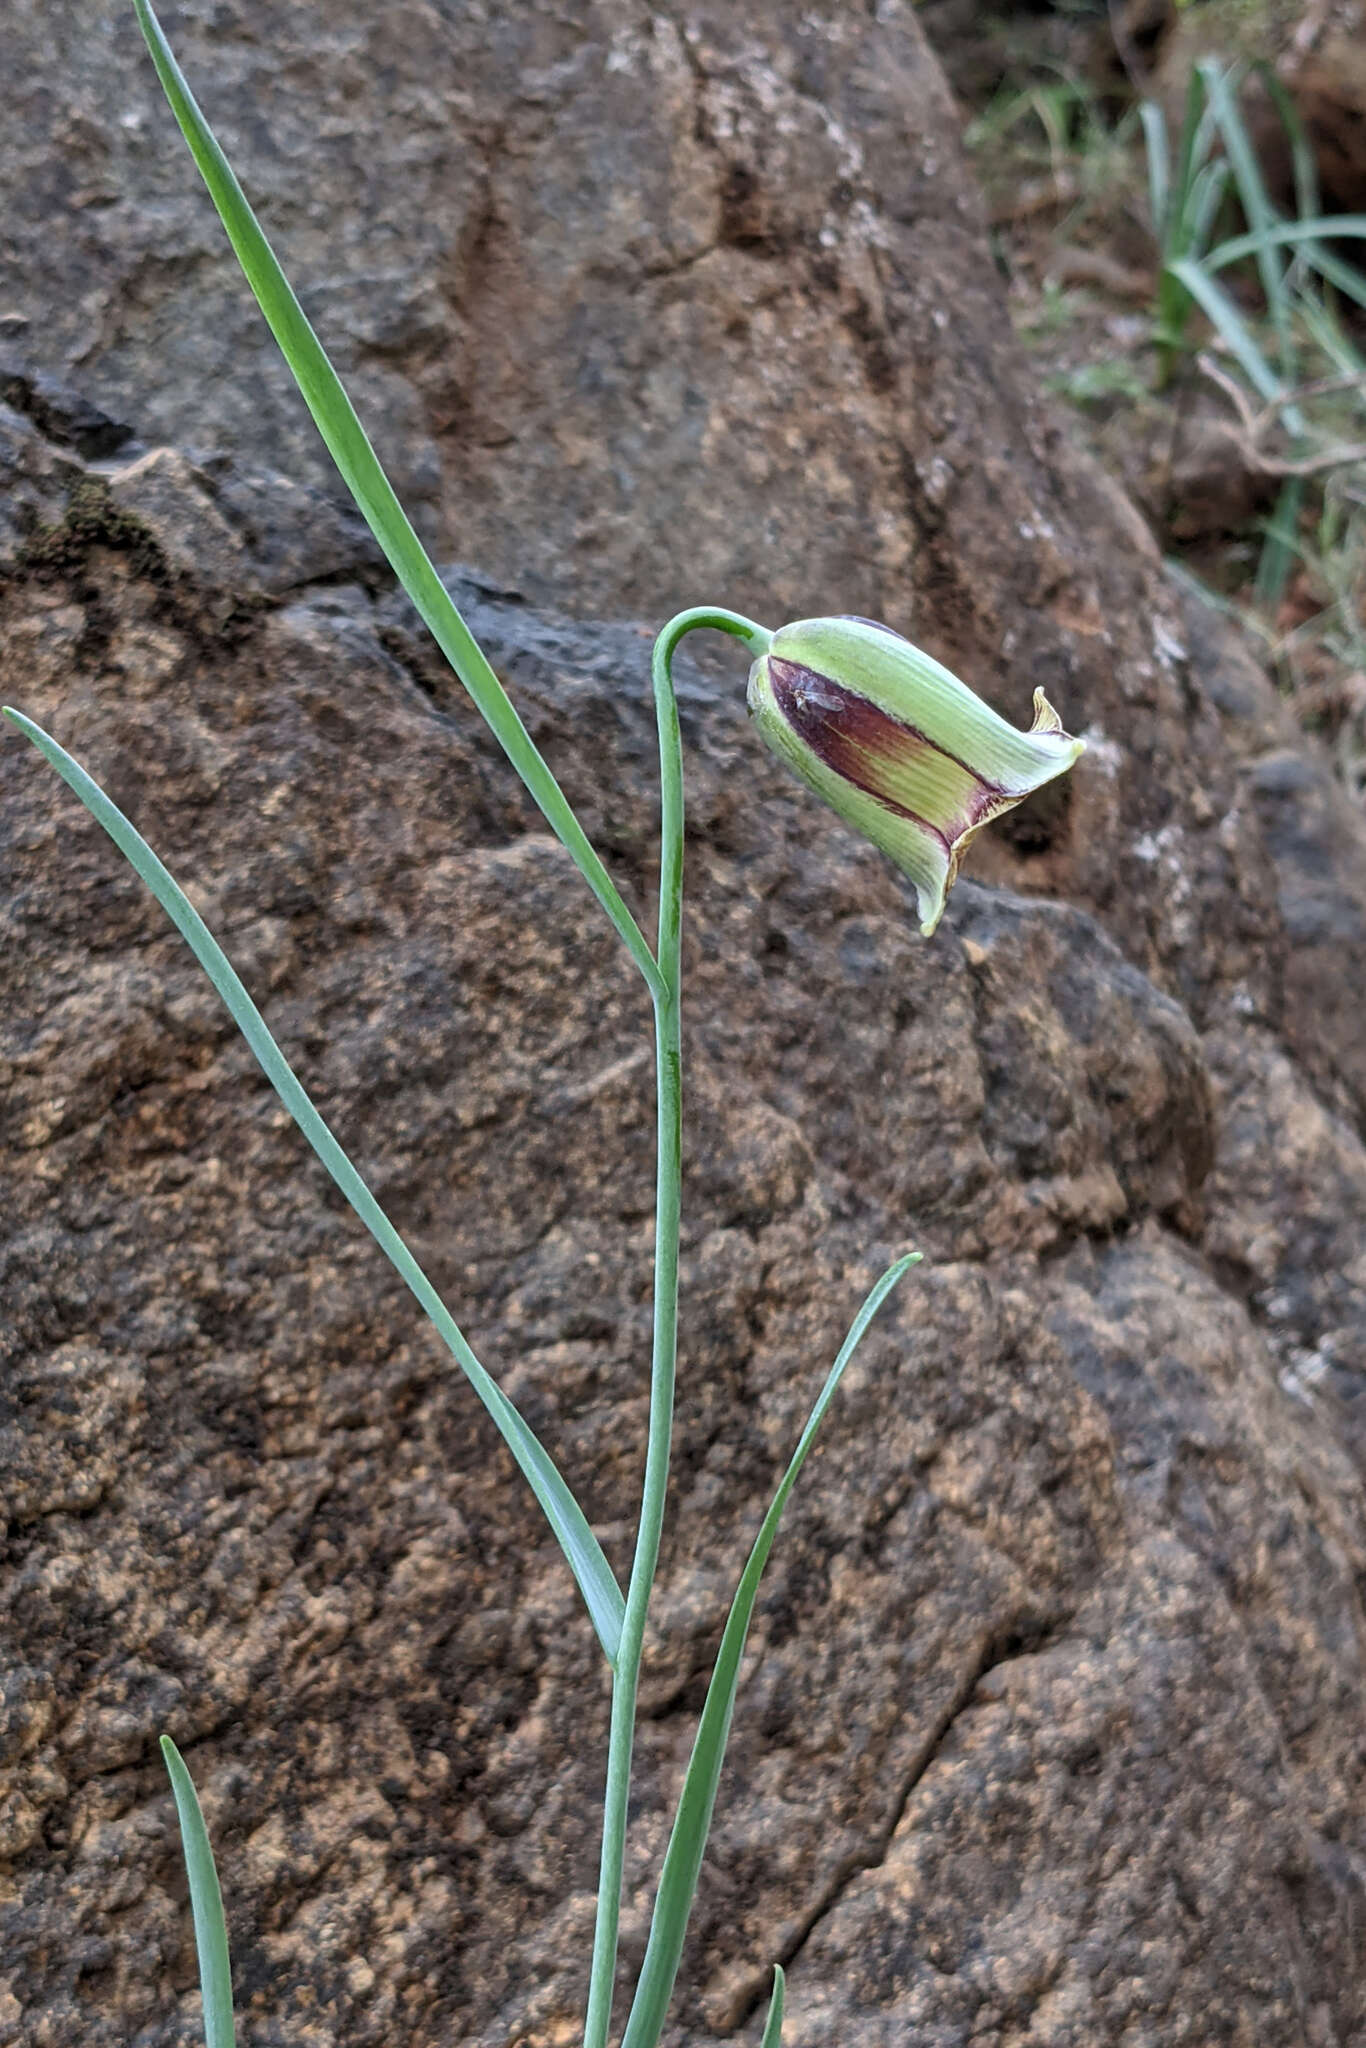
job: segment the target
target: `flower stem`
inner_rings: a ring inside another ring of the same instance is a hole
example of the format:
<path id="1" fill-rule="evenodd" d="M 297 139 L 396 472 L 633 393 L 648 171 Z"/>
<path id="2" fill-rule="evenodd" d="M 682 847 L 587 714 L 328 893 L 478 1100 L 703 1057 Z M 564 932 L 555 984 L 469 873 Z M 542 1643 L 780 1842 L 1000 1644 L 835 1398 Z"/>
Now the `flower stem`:
<path id="1" fill-rule="evenodd" d="M 700 607 L 677 615 L 657 637 L 651 661 L 659 744 L 661 784 L 661 850 L 657 960 L 660 988 L 653 990 L 657 1065 L 657 1178 L 653 1334 L 650 1407 L 641 1511 L 613 1681 L 599 1886 L 584 2048 L 607 2048 L 616 1965 L 620 1904 L 639 1676 L 648 1606 L 658 1560 L 668 1475 L 676 1367 L 682 1130 L 681 971 L 684 811 L 681 737 L 670 663 L 679 640 L 690 630 L 712 627 L 741 639 L 757 658 L 772 637 L 765 629 L 729 611 Z"/>

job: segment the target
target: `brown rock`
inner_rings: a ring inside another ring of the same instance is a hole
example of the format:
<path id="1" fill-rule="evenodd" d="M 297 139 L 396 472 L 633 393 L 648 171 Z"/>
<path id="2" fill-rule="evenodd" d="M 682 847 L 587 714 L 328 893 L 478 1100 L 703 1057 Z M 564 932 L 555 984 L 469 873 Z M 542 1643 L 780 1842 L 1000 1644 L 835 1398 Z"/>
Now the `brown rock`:
<path id="1" fill-rule="evenodd" d="M 647 628 L 575 622 L 715 596 L 769 617 L 839 605 L 904 622 L 1017 715 L 1038 682 L 1092 742 L 1074 781 L 993 840 L 925 947 L 895 872 L 785 781 L 746 731 L 734 654 L 679 664 L 690 794 L 689 1131 L 677 1481 L 647 1672 L 622 1965 L 639 1962 L 652 1878 L 737 1561 L 862 1287 L 908 1238 L 930 1254 L 866 1345 L 796 1500 L 761 1606 L 673 2038 L 710 2042 L 750 2023 L 775 1956 L 791 1960 L 791 2042 L 1352 2044 L 1364 2028 L 1363 1431 L 1361 932 L 1366 835 L 1244 651 L 1173 599 L 1133 512 L 1067 445 L 1019 366 L 953 142 L 953 113 L 909 10 L 586 11 L 273 10 L 242 1 L 185 28 L 183 53 L 434 532 L 481 562 L 458 596 L 631 900 L 648 914 L 655 822 Z M 314 1165 L 160 911 L 30 751 L 3 746 L 2 1493 L 11 1515 L 0 1727 L 1 2040 L 163 2046 L 195 2037 L 194 1957 L 157 1732 L 187 1749 L 221 1853 L 246 2039 L 267 2043 L 572 2042 L 583 1999 L 606 1698 L 590 1632 L 552 1542 L 477 1405 Z M 7 489 L 0 637 L 13 694 L 93 768 L 194 892 L 328 1116 L 623 1560 L 640 1476 L 652 1188 L 647 1004 L 591 902 L 335 500 L 254 331 L 117 11 L 86 0 L 59 101 L 50 39 L 21 17 L 12 288 L 41 367 L 142 435 L 92 468 L 33 418 L 0 414 Z"/>

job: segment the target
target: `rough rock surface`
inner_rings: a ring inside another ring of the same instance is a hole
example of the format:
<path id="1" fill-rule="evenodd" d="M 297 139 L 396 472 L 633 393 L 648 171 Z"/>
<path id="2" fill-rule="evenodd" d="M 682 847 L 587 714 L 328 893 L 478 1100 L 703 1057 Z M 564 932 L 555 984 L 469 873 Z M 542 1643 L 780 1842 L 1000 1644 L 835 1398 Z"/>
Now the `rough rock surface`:
<path id="1" fill-rule="evenodd" d="M 775 1955 L 791 1962 L 789 2042 L 1354 2048 L 1366 2025 L 1366 1497 L 1365 833 L 1245 652 L 1174 601 L 1140 524 L 1061 436 L 1016 360 L 942 83 L 907 8 L 437 7 L 224 3 L 173 17 L 182 51 L 439 542 L 482 565 L 459 586 L 473 623 L 642 916 L 654 878 L 647 628 L 583 624 L 715 597 L 769 617 L 836 606 L 907 623 L 1015 714 L 1042 683 L 1092 744 L 1073 780 L 1005 821 L 926 947 L 896 874 L 786 782 L 746 732 L 735 660 L 681 664 L 690 792 L 689 1133 L 678 1476 L 647 1673 L 623 1966 L 639 1961 L 654 1867 L 740 1550 L 861 1288 L 908 1237 L 929 1254 L 861 1354 L 796 1501 L 763 1598 L 673 2038 L 701 2046 L 751 2027 Z M 316 1168 L 155 904 L 19 741 L 0 747 L 2 1496 L 10 1518 L 0 1708 L 0 2040 L 166 2048 L 195 2039 L 194 1955 L 156 1732 L 187 1750 L 220 1848 L 249 2043 L 571 2043 L 583 1994 L 605 1695 L 589 1629 L 552 1543 L 478 1406 Z M 638 1483 L 647 1336 L 652 1117 L 644 999 L 600 918 L 336 501 L 188 181 L 120 9 L 80 0 L 57 47 L 41 10 L 18 7 L 3 396 L 0 645 L 8 692 L 89 764 L 187 882 L 353 1153 L 622 1558 Z"/>

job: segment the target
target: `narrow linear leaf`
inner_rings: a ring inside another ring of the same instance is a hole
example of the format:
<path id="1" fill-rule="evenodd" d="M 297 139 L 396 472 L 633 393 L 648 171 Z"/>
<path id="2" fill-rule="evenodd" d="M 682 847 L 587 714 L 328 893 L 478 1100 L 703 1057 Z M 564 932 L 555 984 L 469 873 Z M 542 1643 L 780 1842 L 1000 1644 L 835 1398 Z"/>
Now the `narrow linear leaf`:
<path id="1" fill-rule="evenodd" d="M 1308 220 L 1320 212 L 1320 196 L 1315 152 L 1294 100 L 1270 64 L 1260 61 L 1255 67 L 1257 75 L 1273 104 L 1290 141 L 1297 212 L 1302 220 Z"/>
<path id="2" fill-rule="evenodd" d="M 235 2048 L 229 1948 L 219 1880 L 202 1813 L 190 1774 L 172 1739 L 163 1735 L 159 1743 L 175 1800 L 190 1894 L 200 1974 L 205 2048 Z"/>
<path id="3" fill-rule="evenodd" d="M 1305 478 L 1292 475 L 1284 480 L 1266 527 L 1254 582 L 1256 597 L 1264 612 L 1275 617 L 1299 554 L 1297 538 L 1299 518 L 1305 492 Z"/>
<path id="4" fill-rule="evenodd" d="M 556 835 L 560 838 L 630 951 L 653 994 L 663 994 L 659 970 L 648 945 L 493 670 L 444 586 L 401 506 L 330 361 L 300 305 L 217 140 L 197 104 L 148 0 L 134 0 L 137 16 L 166 97 L 198 167 L 242 269 L 339 472 L 406 592 Z"/>
<path id="5" fill-rule="evenodd" d="M 710 1682 L 661 1873 L 646 1952 L 621 2048 L 655 2048 L 671 1996 L 712 1817 L 738 1685 L 741 1661 L 760 1581 L 776 1536 L 782 1512 L 850 1360 L 883 1302 L 920 1255 L 912 1252 L 899 1259 L 881 1277 L 863 1302 L 815 1403 L 790 1462 L 775 1493 L 737 1587 Z"/>
<path id="6" fill-rule="evenodd" d="M 1256 253 L 1266 247 L 1312 245 L 1327 238 L 1359 239 L 1366 236 L 1366 215 L 1344 214 L 1288 222 L 1282 221 L 1219 243 L 1204 259 L 1207 270 L 1217 270 Z M 1360 288 L 1362 281 L 1358 275 L 1357 282 Z"/>
<path id="7" fill-rule="evenodd" d="M 1153 234 L 1160 246 L 1164 241 L 1168 225 L 1169 185 L 1169 148 L 1166 123 L 1162 109 L 1156 101 L 1144 101 L 1138 110 L 1145 143 L 1150 216 Z"/>
<path id="8" fill-rule="evenodd" d="M 780 2044 L 785 2004 L 785 1974 L 781 1965 L 775 1964 L 773 1989 L 760 2048 L 780 2048 Z"/>
<path id="9" fill-rule="evenodd" d="M 1340 321 L 1315 292 L 1305 292 L 1299 299 L 1299 315 L 1311 337 L 1322 351 L 1336 374 L 1362 380 L 1353 395 L 1358 406 L 1366 402 L 1366 362 L 1343 328 Z M 1366 279 L 1362 279 L 1363 303 L 1366 304 Z"/>
<path id="10" fill-rule="evenodd" d="M 1215 140 L 1218 134 L 1218 125 L 1216 109 L 1203 95 L 1202 85 L 1202 109 L 1194 133 L 1192 151 L 1192 164 L 1203 165 L 1210 163 Z"/>
<path id="11" fill-rule="evenodd" d="M 1208 265 L 1208 242 L 1225 196 L 1231 175 L 1227 162 L 1221 157 L 1205 165 L 1192 181 L 1189 212 L 1190 222 L 1189 247 L 1180 253 L 1196 256 Z"/>
<path id="12" fill-rule="evenodd" d="M 1199 66 L 1204 75 L 1207 92 L 1228 155 L 1239 197 L 1250 228 L 1261 237 L 1280 220 L 1267 192 L 1251 139 L 1224 69 L 1214 61 L 1208 59 Z M 1289 325 L 1289 311 L 1284 282 L 1284 267 L 1277 257 L 1275 243 L 1261 239 L 1255 253 L 1268 310 L 1277 334 L 1284 372 L 1293 376 L 1293 359 Z"/>
<path id="13" fill-rule="evenodd" d="M 1232 298 L 1195 261 L 1182 258 L 1174 261 L 1168 268 L 1200 306 L 1261 396 L 1268 401 L 1280 401 L 1287 396 L 1275 371 L 1253 338 Z M 1292 408 L 1286 405 L 1285 418 L 1292 431 L 1299 431 L 1302 423 L 1297 414 L 1292 419 Z"/>
<path id="14" fill-rule="evenodd" d="M 577 1502 L 546 1450 L 474 1353 L 425 1273 L 299 1082 L 235 970 L 176 881 L 126 817 L 81 766 L 37 724 L 7 706 L 3 714 L 26 735 L 78 797 L 132 865 L 188 943 L 275 1090 L 337 1186 L 419 1302 L 489 1412 L 546 1515 L 579 1586 L 609 1663 L 615 1664 L 624 1608 L 623 1598 L 610 1567 Z"/>
<path id="15" fill-rule="evenodd" d="M 1207 103 L 1205 83 L 1198 67 L 1193 67 L 1188 82 L 1175 177 L 1163 230 L 1162 251 L 1164 257 L 1185 253 L 1189 245 L 1190 202 L 1192 181 L 1199 167 L 1207 161 L 1209 139 L 1213 132 L 1212 115 Z"/>
<path id="16" fill-rule="evenodd" d="M 1317 241 L 1309 241 L 1300 245 L 1299 254 L 1305 266 L 1315 271 L 1321 278 L 1359 306 L 1366 307 L 1366 279 L 1358 269 L 1339 258 Z"/>

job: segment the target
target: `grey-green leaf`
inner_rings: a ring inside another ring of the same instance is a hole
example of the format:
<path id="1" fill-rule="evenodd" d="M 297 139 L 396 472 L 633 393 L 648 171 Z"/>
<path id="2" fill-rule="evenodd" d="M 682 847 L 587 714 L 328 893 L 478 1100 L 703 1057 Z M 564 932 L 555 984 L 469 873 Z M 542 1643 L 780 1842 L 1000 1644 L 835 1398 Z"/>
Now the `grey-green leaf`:
<path id="1" fill-rule="evenodd" d="M 1289 370 L 1289 310 L 1284 285 L 1284 266 L 1279 260 L 1276 245 L 1265 233 L 1276 225 L 1277 218 L 1269 197 L 1253 145 L 1224 66 L 1208 58 L 1198 64 L 1233 173 L 1243 211 L 1257 239 L 1255 254 L 1268 311 L 1278 336 L 1282 370 Z"/>
<path id="2" fill-rule="evenodd" d="M 774 1964 L 774 1980 L 770 2003 L 760 2048 L 780 2048 L 785 2002 L 785 1974 L 781 1965 Z"/>
<path id="3" fill-rule="evenodd" d="M 202 1813 L 191 1776 L 172 1740 L 163 1734 L 160 1745 L 173 1790 L 190 1893 L 200 1975 L 206 2048 L 234 2048 L 235 2039 L 228 1940 L 218 1876 Z"/>
<path id="4" fill-rule="evenodd" d="M 419 1264 L 299 1082 L 239 977 L 183 891 L 137 830 L 86 771 L 37 724 L 7 706 L 3 713 L 29 738 L 105 830 L 165 910 L 191 948 L 275 1090 L 337 1186 L 419 1302 L 489 1412 L 542 1507 L 579 1586 L 609 1663 L 615 1664 L 624 1608 L 623 1596 L 608 1563 L 577 1502 L 546 1450 L 475 1354 Z"/>
<path id="5" fill-rule="evenodd" d="M 1169 150 L 1165 117 L 1161 108 L 1156 102 L 1146 101 L 1140 104 L 1139 116 L 1146 146 L 1149 211 L 1154 238 L 1161 244 L 1166 234 L 1170 193 L 1169 178 Z"/>
<path id="6" fill-rule="evenodd" d="M 1354 214 L 1310 219 L 1306 221 L 1278 222 L 1271 227 L 1234 237 L 1218 245 L 1204 260 L 1212 272 L 1256 253 L 1269 244 L 1289 247 L 1359 304 L 1366 304 L 1366 285 L 1359 271 L 1339 260 L 1320 245 L 1327 240 L 1366 238 L 1366 215 Z"/>
<path id="7" fill-rule="evenodd" d="M 650 948 L 490 665 L 443 585 L 401 506 L 328 357 L 302 309 L 217 140 L 197 104 L 148 0 L 134 0 L 137 16 L 161 84 L 245 275 L 339 472 L 402 585 L 513 766 L 611 920 L 655 997 L 662 994 L 662 980 Z"/>
<path id="8" fill-rule="evenodd" d="M 1204 311 L 1261 396 L 1268 401 L 1282 401 L 1286 396 L 1279 378 L 1255 340 L 1232 299 L 1196 261 L 1176 258 L 1168 267 Z M 1286 422 L 1294 427 L 1299 423 L 1291 420 L 1289 405 L 1285 409 Z"/>
<path id="9" fill-rule="evenodd" d="M 921 1255 L 912 1252 L 899 1259 L 881 1277 L 863 1302 L 815 1403 L 790 1462 L 775 1493 L 737 1587 L 710 1682 L 663 1865 L 646 1952 L 621 2048 L 656 2048 L 677 1972 L 712 1815 L 738 1686 L 742 1655 L 761 1579 L 788 1498 L 845 1371 L 867 1329 L 890 1292 Z"/>

